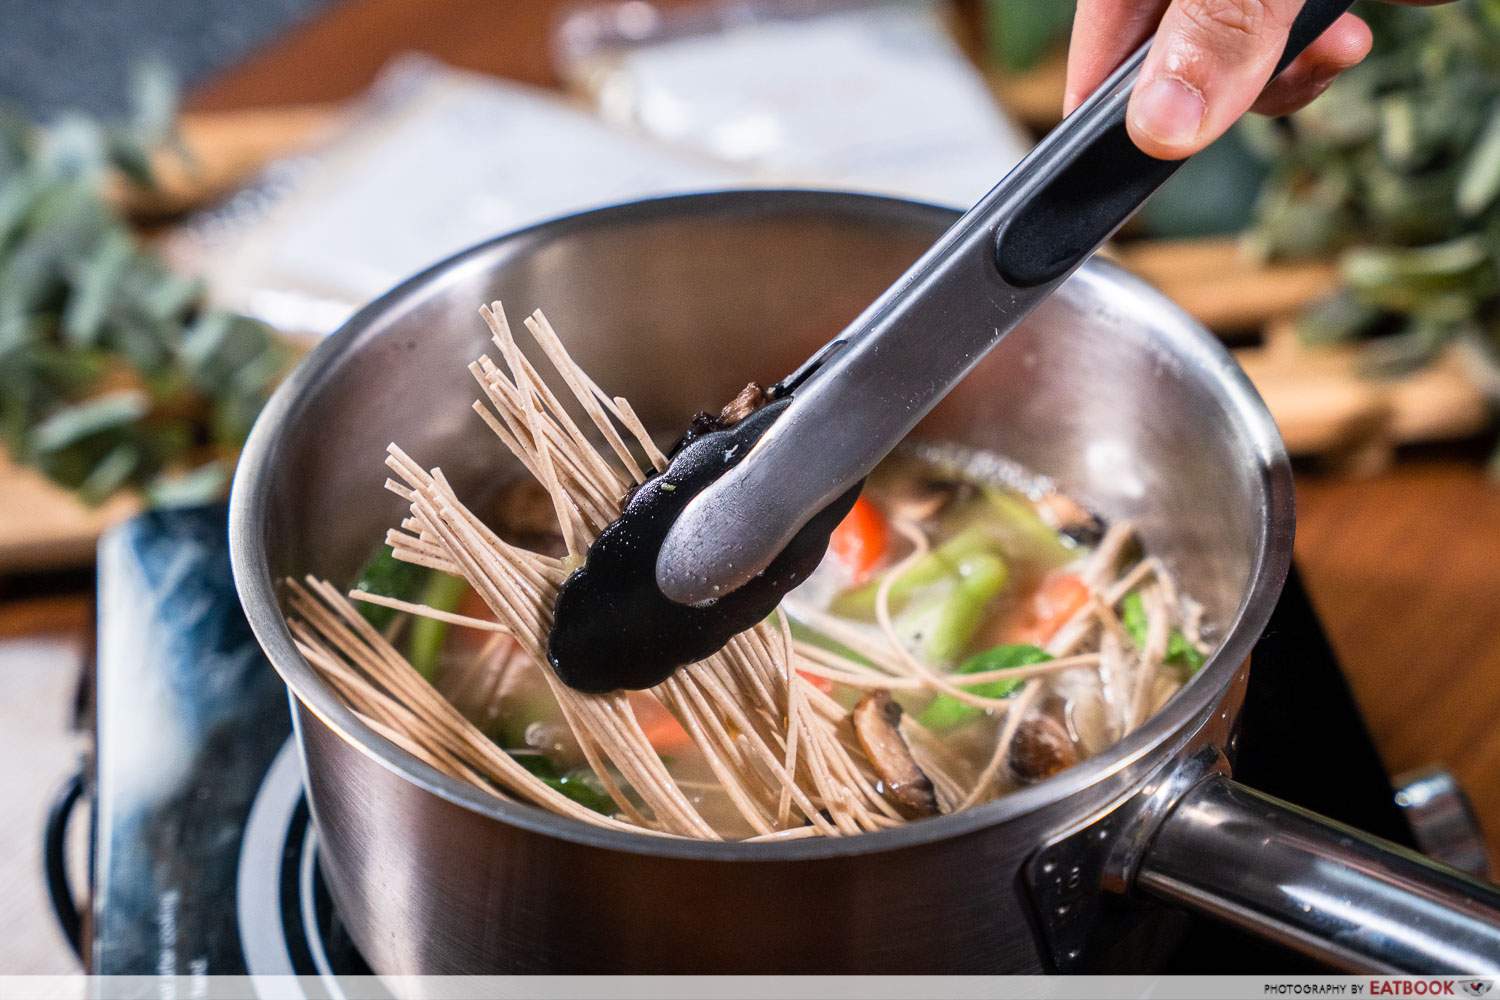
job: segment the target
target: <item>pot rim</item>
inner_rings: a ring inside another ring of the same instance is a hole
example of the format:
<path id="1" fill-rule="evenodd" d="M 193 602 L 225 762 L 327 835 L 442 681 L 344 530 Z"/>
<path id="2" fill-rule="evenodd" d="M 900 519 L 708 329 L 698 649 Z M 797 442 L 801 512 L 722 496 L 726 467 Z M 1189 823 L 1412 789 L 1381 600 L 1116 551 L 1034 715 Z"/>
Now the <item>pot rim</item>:
<path id="1" fill-rule="evenodd" d="M 959 216 L 953 208 L 880 195 L 791 189 L 755 189 L 672 195 L 621 203 L 554 218 L 486 240 L 434 264 L 367 304 L 319 345 L 276 390 L 251 430 L 233 481 L 229 517 L 231 567 L 240 601 L 261 647 L 298 702 L 344 742 L 415 786 L 481 815 L 538 834 L 623 853 L 703 861 L 785 861 L 875 854 L 957 837 L 1037 811 L 1109 779 L 1157 749 L 1219 700 L 1264 629 L 1290 566 L 1295 515 L 1290 462 L 1275 423 L 1251 382 L 1219 341 L 1179 307 L 1141 279 L 1108 262 L 1093 258 L 1071 279 L 1106 286 L 1131 309 L 1150 310 L 1158 317 L 1160 342 L 1183 361 L 1213 374 L 1259 463 L 1264 501 L 1259 520 L 1258 554 L 1246 593 L 1225 631 L 1225 640 L 1193 679 L 1141 727 L 1104 752 L 1052 778 L 965 811 L 858 836 L 761 843 L 695 840 L 603 829 L 525 804 L 500 800 L 445 775 L 377 735 L 334 695 L 297 651 L 281 610 L 265 546 L 273 473 L 283 434 L 342 359 L 361 348 L 377 321 L 429 286 L 455 281 L 505 247 L 516 253 L 572 230 L 682 216 L 763 214 L 766 208 L 891 221 L 917 220 L 941 230 Z"/>

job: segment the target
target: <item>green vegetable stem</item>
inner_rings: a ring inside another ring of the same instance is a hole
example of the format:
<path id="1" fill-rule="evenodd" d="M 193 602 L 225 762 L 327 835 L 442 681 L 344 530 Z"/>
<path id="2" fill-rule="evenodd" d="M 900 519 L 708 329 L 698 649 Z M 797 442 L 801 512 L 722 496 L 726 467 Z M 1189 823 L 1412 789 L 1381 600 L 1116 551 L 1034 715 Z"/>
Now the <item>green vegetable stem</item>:
<path id="1" fill-rule="evenodd" d="M 448 623 L 421 616 L 414 616 L 408 641 L 408 660 L 423 677 L 430 681 L 434 680 L 438 672 L 440 653 L 450 627 Z M 469 588 L 466 580 L 433 571 L 416 602 L 441 611 L 453 611 Z"/>
<path id="2" fill-rule="evenodd" d="M 957 566 L 957 578 L 951 590 L 942 600 L 930 631 L 925 638 L 924 651 L 931 663 L 952 663 L 969 644 L 995 598 L 1001 593 L 1009 579 L 1008 567 L 999 557 L 988 553 L 979 552 L 966 557 Z"/>
<path id="3" fill-rule="evenodd" d="M 467 581 L 398 560 L 389 546 L 382 545 L 360 571 L 355 587 L 359 590 L 421 604 L 442 611 L 453 612 L 468 589 Z M 409 662 L 429 681 L 435 680 L 441 651 L 449 629 L 448 623 L 413 615 L 406 651 Z M 374 626 L 382 631 L 389 627 L 397 612 L 393 608 L 365 603 L 359 606 L 361 614 Z"/>
<path id="4" fill-rule="evenodd" d="M 1002 551 L 1008 556 L 1019 561 L 1036 561 L 1055 567 L 1072 559 L 1076 554 L 1053 527 L 1044 521 L 1030 502 L 1005 490 L 986 486 L 983 491 L 984 499 L 990 510 L 989 523 Z"/>
<path id="5" fill-rule="evenodd" d="M 917 560 L 892 582 L 889 597 L 891 612 L 898 613 L 917 591 L 955 575 L 962 561 L 978 554 L 993 553 L 996 544 L 977 526 L 961 531 Z M 861 586 L 838 595 L 830 605 L 830 611 L 843 617 L 870 620 L 875 618 L 876 598 L 885 576 L 880 576 Z"/>

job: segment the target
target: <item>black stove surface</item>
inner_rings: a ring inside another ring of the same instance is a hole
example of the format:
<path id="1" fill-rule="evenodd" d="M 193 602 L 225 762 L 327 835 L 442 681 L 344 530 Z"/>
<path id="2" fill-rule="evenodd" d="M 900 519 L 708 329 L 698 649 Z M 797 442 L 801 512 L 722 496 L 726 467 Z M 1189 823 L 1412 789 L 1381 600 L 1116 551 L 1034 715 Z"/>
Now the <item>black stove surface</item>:
<path id="1" fill-rule="evenodd" d="M 100 550 L 97 760 L 93 784 L 96 850 L 86 960 L 95 975 L 318 975 L 334 995 L 333 975 L 370 972 L 340 923 L 317 870 L 316 839 L 301 787 L 299 761 L 290 741 L 285 689 L 261 654 L 243 618 L 229 575 L 224 507 L 218 506 L 145 514 L 111 533 Z M 1412 837 L 1322 629 L 1294 570 L 1256 653 L 1237 739 L 1236 775 L 1249 785 L 1408 846 Z M 1297 972 L 1316 969 L 1301 957 L 1206 920 L 1194 920 L 1167 971 L 1215 973 Z"/>

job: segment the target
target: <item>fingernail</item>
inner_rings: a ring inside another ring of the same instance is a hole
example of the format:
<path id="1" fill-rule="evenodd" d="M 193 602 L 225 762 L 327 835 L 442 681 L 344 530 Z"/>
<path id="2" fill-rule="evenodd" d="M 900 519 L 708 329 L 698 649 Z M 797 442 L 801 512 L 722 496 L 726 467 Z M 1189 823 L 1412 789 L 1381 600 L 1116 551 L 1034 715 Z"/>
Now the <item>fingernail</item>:
<path id="1" fill-rule="evenodd" d="M 1138 96 L 1135 107 L 1134 124 L 1143 133 L 1165 146 L 1184 146 L 1196 139 L 1206 112 L 1206 106 L 1201 95 L 1180 80 L 1170 77 L 1160 77 L 1150 82 Z"/>

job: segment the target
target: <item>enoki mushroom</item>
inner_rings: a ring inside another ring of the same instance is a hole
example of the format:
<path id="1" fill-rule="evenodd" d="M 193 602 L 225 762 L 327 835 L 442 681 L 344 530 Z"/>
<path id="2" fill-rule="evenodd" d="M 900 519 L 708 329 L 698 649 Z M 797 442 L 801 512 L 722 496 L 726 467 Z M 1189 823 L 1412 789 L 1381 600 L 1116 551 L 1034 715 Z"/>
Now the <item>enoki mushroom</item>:
<path id="1" fill-rule="evenodd" d="M 972 807 L 1018 782 L 1010 759 L 1017 732 L 1049 687 L 1066 684 L 1096 688 L 1106 738 L 1116 740 L 1140 724 L 1160 699 L 1168 634 L 1183 626 L 1198 643 L 1197 609 L 1183 619 L 1175 586 L 1160 563 L 1149 558 L 1118 571 L 1131 528 L 1114 524 L 1081 572 L 1091 598 L 1047 642 L 1048 661 L 989 673 L 960 674 L 912 656 L 891 629 L 889 585 L 880 588 L 878 634 L 789 599 L 780 613 L 734 638 L 725 648 L 645 693 L 583 694 L 558 681 L 546 659 L 545 644 L 557 591 L 596 535 L 617 517 L 628 492 L 668 464 L 626 399 L 608 395 L 575 363 L 540 311 L 525 319 L 526 331 L 559 376 L 549 384 L 525 356 L 498 303 L 480 310 L 498 351 L 468 366 L 482 393 L 472 409 L 545 491 L 557 521 L 564 554 L 548 555 L 507 542 L 458 497 L 439 468 L 426 469 L 394 443 L 389 447 L 387 488 L 409 504 L 409 514 L 386 538 L 399 560 L 463 578 L 493 617 L 479 618 L 357 590 L 346 596 L 325 580 L 287 581 L 291 628 L 299 649 L 335 693 L 380 735 L 439 771 L 499 798 L 537 806 L 585 823 L 648 834 L 711 839 L 739 836 L 757 840 L 857 834 L 898 825 L 912 818 L 848 708 L 826 691 L 831 684 L 874 694 L 940 692 L 999 718 L 993 754 L 977 771 L 910 716 L 864 712 L 899 735 L 942 812 Z M 494 717 L 514 676 L 538 670 L 613 813 L 589 809 L 534 773 L 475 724 Z M 358 610 L 356 600 L 487 634 L 489 638 L 460 686 L 440 693 Z M 674 717 L 703 758 L 738 823 L 718 825 L 703 814 L 703 782 L 676 778 L 640 723 L 641 698 Z M 1121 626 L 1117 606 L 1130 591 L 1140 591 L 1148 623 L 1147 641 L 1139 649 Z M 789 614 L 857 654 L 846 656 L 792 637 Z M 1002 678 L 1026 681 L 1014 697 L 985 697 L 972 688 Z M 916 525 L 898 522 L 917 559 L 928 544 Z"/>

